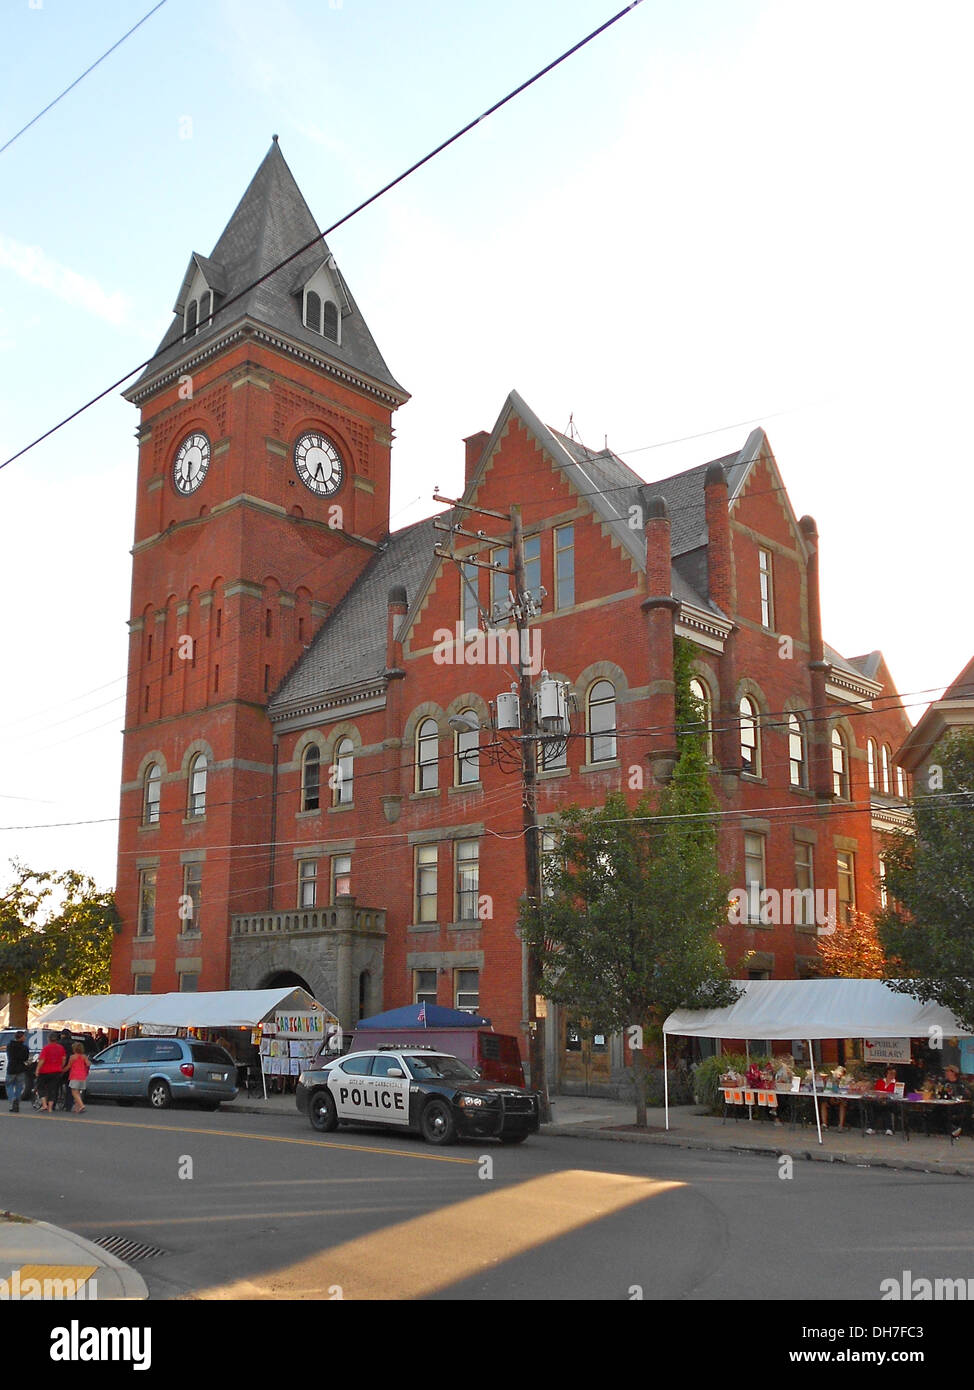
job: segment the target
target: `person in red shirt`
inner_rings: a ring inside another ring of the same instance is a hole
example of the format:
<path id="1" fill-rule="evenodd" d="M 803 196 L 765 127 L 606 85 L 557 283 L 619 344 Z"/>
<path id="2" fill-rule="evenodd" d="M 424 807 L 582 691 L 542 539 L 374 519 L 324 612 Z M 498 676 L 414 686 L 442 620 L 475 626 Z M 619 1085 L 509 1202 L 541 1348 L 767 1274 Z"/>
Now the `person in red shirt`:
<path id="1" fill-rule="evenodd" d="M 897 1080 L 895 1067 L 887 1067 L 885 1078 L 878 1078 L 873 1089 L 878 1093 L 883 1093 L 892 1095 L 895 1091 Z M 893 1135 L 893 1129 L 888 1126 L 884 1132 L 888 1135 Z M 871 1135 L 876 1131 L 870 1126 L 865 1132 Z"/>
<path id="2" fill-rule="evenodd" d="M 51 1039 L 40 1052 L 36 1070 L 36 1085 L 41 1101 L 41 1112 L 53 1113 L 59 1085 L 66 1063 L 66 1053 L 60 1042 Z"/>
<path id="3" fill-rule="evenodd" d="M 75 1042 L 72 1047 L 72 1051 L 68 1061 L 68 1084 L 73 1103 L 73 1113 L 83 1113 L 86 1108 L 83 1102 L 83 1095 L 87 1080 L 90 1064 L 81 1042 Z"/>

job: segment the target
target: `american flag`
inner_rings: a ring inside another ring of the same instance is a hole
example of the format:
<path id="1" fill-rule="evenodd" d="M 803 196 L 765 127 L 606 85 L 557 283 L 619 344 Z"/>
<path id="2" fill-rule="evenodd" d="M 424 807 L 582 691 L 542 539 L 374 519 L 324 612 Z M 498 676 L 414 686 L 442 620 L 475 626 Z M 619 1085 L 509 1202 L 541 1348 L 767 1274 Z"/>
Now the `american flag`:
<path id="1" fill-rule="evenodd" d="M 425 1028 L 426 1025 L 426 1016 L 425 1001 L 421 1004 L 418 1016 L 418 1023 Z"/>

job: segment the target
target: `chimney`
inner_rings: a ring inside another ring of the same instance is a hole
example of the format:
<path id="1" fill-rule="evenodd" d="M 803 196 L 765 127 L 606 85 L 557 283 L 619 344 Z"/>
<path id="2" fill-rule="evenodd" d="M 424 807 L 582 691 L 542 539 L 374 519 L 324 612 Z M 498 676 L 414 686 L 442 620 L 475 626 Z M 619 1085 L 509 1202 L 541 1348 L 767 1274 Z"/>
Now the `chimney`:
<path id="1" fill-rule="evenodd" d="M 705 478 L 705 510 L 708 538 L 708 575 L 709 597 L 727 617 L 732 617 L 734 604 L 732 589 L 731 554 L 727 479 L 722 465 L 716 461 L 708 466 Z"/>
<path id="2" fill-rule="evenodd" d="M 468 486 L 484 451 L 486 444 L 490 437 L 489 432 L 481 430 L 464 439 L 465 449 L 465 487 Z"/>
<path id="3" fill-rule="evenodd" d="M 384 673 L 386 677 L 403 675 L 403 657 L 401 636 L 402 626 L 408 608 L 406 588 L 401 585 L 394 585 L 388 591 L 387 604 L 386 669 Z"/>
<path id="4" fill-rule="evenodd" d="M 386 820 L 391 824 L 398 820 L 404 794 L 407 790 L 408 773 L 402 753 L 402 730 L 405 671 L 403 660 L 402 630 L 408 606 L 406 588 L 398 583 L 388 590 L 387 601 L 386 667 L 384 674 L 387 682 L 384 735 L 382 749 L 382 787 L 380 798 Z"/>
<path id="5" fill-rule="evenodd" d="M 646 499 L 646 581 L 647 595 L 641 606 L 647 621 L 648 719 L 649 729 L 647 754 L 654 777 L 661 782 L 668 781 L 676 761 L 675 712 L 675 691 L 673 675 L 673 624 L 678 602 L 671 594 L 671 540 L 668 514 L 664 498 L 656 493 Z"/>

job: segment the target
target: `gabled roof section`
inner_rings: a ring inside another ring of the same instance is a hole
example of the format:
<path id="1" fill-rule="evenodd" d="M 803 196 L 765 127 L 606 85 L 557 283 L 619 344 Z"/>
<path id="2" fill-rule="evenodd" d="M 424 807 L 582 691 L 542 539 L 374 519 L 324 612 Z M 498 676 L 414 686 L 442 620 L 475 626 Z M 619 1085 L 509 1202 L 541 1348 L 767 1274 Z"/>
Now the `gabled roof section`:
<path id="1" fill-rule="evenodd" d="M 376 554 L 339 604 L 325 620 L 308 649 L 283 682 L 267 707 L 270 718 L 281 718 L 312 702 L 325 700 L 330 695 L 367 681 L 380 681 L 385 668 L 388 592 L 393 585 L 405 585 L 409 604 L 413 604 L 432 561 L 433 547 L 438 534 L 433 529 L 433 518 L 428 518 L 391 535 L 382 551 Z"/>
<path id="2" fill-rule="evenodd" d="M 333 262 L 333 258 L 281 152 L 276 137 L 209 257 L 193 256 L 190 266 L 198 265 L 211 287 L 210 272 L 222 278 L 221 297 L 231 299 L 245 291 L 241 298 L 222 310 L 218 301 L 213 325 L 182 343 L 183 324 L 180 307 L 188 287 L 185 282 L 177 303 L 177 317 L 160 344 L 159 354 L 125 396 L 135 396 L 143 385 L 196 348 L 201 335 L 212 339 L 246 318 L 378 383 L 405 400 L 408 395 L 392 377 L 357 306 Z M 348 302 L 339 345 L 303 326 L 300 296 L 291 288 L 304 283 L 326 261 L 342 285 Z M 301 255 L 252 289 L 246 288 L 310 241 L 314 243 Z"/>
<path id="3" fill-rule="evenodd" d="M 187 300 L 198 271 L 202 273 L 207 285 L 215 294 L 227 295 L 227 278 L 225 268 L 214 260 L 195 252 L 191 256 L 176 302 L 173 307 L 173 312 L 180 316 L 184 314 Z"/>

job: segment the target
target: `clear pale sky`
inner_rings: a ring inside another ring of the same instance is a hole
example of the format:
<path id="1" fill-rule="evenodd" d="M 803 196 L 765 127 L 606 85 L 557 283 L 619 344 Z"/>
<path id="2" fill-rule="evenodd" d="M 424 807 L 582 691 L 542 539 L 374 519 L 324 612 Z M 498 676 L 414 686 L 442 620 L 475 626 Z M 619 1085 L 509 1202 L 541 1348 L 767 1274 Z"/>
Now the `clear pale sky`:
<path id="1" fill-rule="evenodd" d="M 392 372 L 413 395 L 395 419 L 393 526 L 432 511 L 431 489 L 461 487 L 463 436 L 491 425 L 513 386 L 548 423 L 619 451 L 647 480 L 739 449 L 753 424 L 764 424 L 797 514 L 814 514 L 821 532 L 825 637 L 847 657 L 882 648 L 915 719 L 971 657 L 970 574 L 972 313 L 970 155 L 973 6 L 939 0 L 921 7 L 883 0 L 646 0 L 615 27 L 329 241 Z M 209 253 L 274 134 L 322 228 L 612 14 L 609 0 L 171 0 L 0 158 L 0 448 L 5 458 L 152 353 L 167 326 L 190 252 Z M 115 394 L 0 473 L 3 678 L 0 696 L 0 883 L 13 856 L 39 867 L 78 867 L 113 885 L 134 504 L 136 411 Z M 0 145 L 150 9 L 148 0 L 5 0 L 0 7 Z M 99 823 L 26 830 L 5 827 L 85 820 Z"/>

